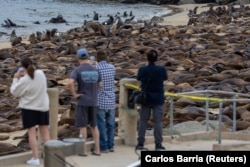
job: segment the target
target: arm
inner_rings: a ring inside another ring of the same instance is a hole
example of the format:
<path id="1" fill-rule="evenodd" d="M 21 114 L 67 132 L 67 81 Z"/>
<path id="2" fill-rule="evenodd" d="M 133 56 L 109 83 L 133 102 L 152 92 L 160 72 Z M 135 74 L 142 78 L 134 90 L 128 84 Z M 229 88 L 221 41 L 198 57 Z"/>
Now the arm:
<path id="1" fill-rule="evenodd" d="M 102 82 L 98 82 L 98 87 L 101 88 L 102 88 L 103 85 Z"/>
<path id="2" fill-rule="evenodd" d="M 81 94 L 77 94 L 76 90 L 75 89 L 74 80 L 73 79 L 69 79 L 67 85 L 68 89 L 69 88 L 72 95 L 76 100 L 79 96 L 83 95 Z"/>
<path id="3" fill-rule="evenodd" d="M 167 69 L 163 68 L 164 70 L 164 77 L 163 75 L 164 79 L 164 80 L 168 80 L 168 78 Z"/>
<path id="4" fill-rule="evenodd" d="M 141 68 L 139 68 L 137 75 L 137 77 L 136 77 L 138 81 L 141 81 Z"/>
<path id="5" fill-rule="evenodd" d="M 13 96 L 18 97 L 24 96 L 26 92 L 28 87 L 24 79 L 22 78 L 21 80 L 19 75 L 17 72 L 14 76 L 12 84 L 10 88 L 10 91 Z"/>

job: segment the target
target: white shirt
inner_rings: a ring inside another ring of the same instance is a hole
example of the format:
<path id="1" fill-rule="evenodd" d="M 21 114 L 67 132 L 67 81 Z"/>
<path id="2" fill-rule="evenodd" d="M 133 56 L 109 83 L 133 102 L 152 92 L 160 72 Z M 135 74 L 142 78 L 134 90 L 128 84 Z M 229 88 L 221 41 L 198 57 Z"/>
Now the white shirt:
<path id="1" fill-rule="evenodd" d="M 20 99 L 19 103 L 19 107 L 25 109 L 41 111 L 49 111 L 49 98 L 47 92 L 47 80 L 45 75 L 42 70 L 37 69 L 34 73 L 34 79 L 31 79 L 29 75 L 27 74 L 20 78 L 21 79 L 14 78 L 11 86 L 10 91 L 15 97 L 19 97 Z"/>

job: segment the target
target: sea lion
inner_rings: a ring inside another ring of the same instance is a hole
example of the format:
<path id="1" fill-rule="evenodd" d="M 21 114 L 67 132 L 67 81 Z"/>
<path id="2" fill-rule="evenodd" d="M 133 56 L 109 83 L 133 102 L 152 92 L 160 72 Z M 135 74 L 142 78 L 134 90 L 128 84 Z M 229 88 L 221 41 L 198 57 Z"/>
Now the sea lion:
<path id="1" fill-rule="evenodd" d="M 56 16 L 58 17 L 52 17 L 49 21 L 49 23 L 67 23 L 67 22 L 60 13 L 59 15 Z"/>
<path id="2" fill-rule="evenodd" d="M 0 125 L 0 132 L 7 132 L 5 133 L 9 132 L 12 132 L 16 130 L 16 128 L 7 124 L 8 123 L 3 123 L 1 124 Z"/>
<path id="3" fill-rule="evenodd" d="M 10 40 L 8 41 L 13 42 L 17 37 L 15 30 L 15 29 L 11 32 L 10 36 Z"/>
<path id="4" fill-rule="evenodd" d="M 17 46 L 15 45 L 21 44 L 22 40 L 22 37 L 20 36 L 18 37 L 16 37 L 11 43 L 12 46 Z"/>
<path id="5" fill-rule="evenodd" d="M 94 11 L 93 21 L 94 19 L 94 21 L 98 21 L 99 19 L 99 14 L 98 13 Z"/>
<path id="6" fill-rule="evenodd" d="M 103 28 L 103 25 L 98 22 L 86 22 L 86 25 L 85 23 L 84 28 L 88 29 L 88 28 L 92 30 L 96 33 L 100 33 L 100 35 L 107 36 L 107 32 L 106 31 L 104 26 Z"/>
<path id="7" fill-rule="evenodd" d="M 237 110 L 237 112 L 240 116 L 241 120 L 250 122 L 250 113 L 249 108 L 250 110 L 250 104 L 245 104 L 247 105 L 237 107 L 236 112 Z"/>
<path id="8" fill-rule="evenodd" d="M 0 155 L 12 153 L 16 153 L 22 151 L 22 149 L 17 147 L 16 146 L 9 143 L 0 143 L 0 149 L 1 147 L 0 151 Z"/>
<path id="9" fill-rule="evenodd" d="M 113 24 L 115 19 L 114 18 L 112 15 L 108 15 L 109 19 L 101 23 L 104 25 L 112 25 Z"/>
<path id="10" fill-rule="evenodd" d="M 0 135 L 0 141 L 7 140 L 9 139 L 9 136 L 5 135 Z"/>
<path id="11" fill-rule="evenodd" d="M 35 33 L 32 33 L 29 37 L 28 41 L 32 44 L 35 44 L 37 42 L 36 38 Z"/>
<path id="12" fill-rule="evenodd" d="M 250 122 L 244 121 L 236 120 L 236 130 L 244 130 L 250 127 Z M 230 127 L 232 128 L 233 124 L 232 120 L 231 122 L 225 122 L 223 123 Z"/>

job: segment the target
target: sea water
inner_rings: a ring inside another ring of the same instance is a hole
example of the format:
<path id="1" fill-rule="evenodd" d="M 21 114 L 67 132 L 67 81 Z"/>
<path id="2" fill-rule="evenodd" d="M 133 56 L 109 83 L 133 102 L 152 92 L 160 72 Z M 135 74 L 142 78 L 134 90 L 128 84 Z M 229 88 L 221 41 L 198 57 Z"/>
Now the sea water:
<path id="1" fill-rule="evenodd" d="M 108 19 L 108 15 L 112 15 L 114 16 L 120 13 L 121 17 L 125 11 L 129 14 L 132 10 L 132 14 L 135 16 L 134 20 L 147 20 L 155 16 L 159 16 L 170 13 L 172 11 L 164 7 L 150 4 L 142 3 L 130 4 L 126 4 L 114 1 L 94 1 L 66 0 L 0 0 L 0 24 L 4 24 L 4 20 L 9 19 L 18 25 L 25 26 L 24 28 L 18 27 L 20 28 L 14 27 L 8 28 L 1 26 L 0 27 L 0 41 L 5 40 L 7 36 L 15 29 L 17 35 L 29 35 L 34 32 L 39 31 L 44 32 L 48 29 L 57 28 L 59 32 L 64 32 L 72 28 L 82 26 L 85 19 L 86 21 L 93 20 L 94 12 L 95 11 L 100 14 L 99 21 L 102 22 Z M 49 23 L 49 21 L 52 17 L 56 17 L 61 14 L 67 22 L 58 24 Z M 129 15 L 127 18 L 121 18 L 124 20 L 130 17 Z M 34 22 L 38 22 L 41 24 L 34 24 Z M 1 35 L 6 33 L 8 35 Z"/>

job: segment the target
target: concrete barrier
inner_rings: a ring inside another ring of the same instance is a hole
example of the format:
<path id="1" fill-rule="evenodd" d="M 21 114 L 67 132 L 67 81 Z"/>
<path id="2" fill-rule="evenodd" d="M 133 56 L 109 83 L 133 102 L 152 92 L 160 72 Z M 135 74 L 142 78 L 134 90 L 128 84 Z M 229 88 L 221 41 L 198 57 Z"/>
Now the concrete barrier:
<path id="1" fill-rule="evenodd" d="M 138 84 L 138 81 L 134 80 L 136 79 L 125 78 L 120 80 L 119 108 L 119 113 L 118 132 L 118 136 L 124 138 L 125 144 L 126 145 L 131 146 L 135 146 L 137 142 L 137 126 L 138 116 L 136 106 L 134 107 L 136 108 L 129 108 L 128 105 L 128 95 L 129 91 L 124 85 L 125 83 Z"/>
<path id="2" fill-rule="evenodd" d="M 44 146 L 44 167 L 65 167 L 67 163 L 66 164 L 65 158 L 67 154 L 67 153 L 72 152 L 73 144 L 74 143 L 67 143 L 57 140 L 51 140 L 47 142 L 46 142 Z"/>

